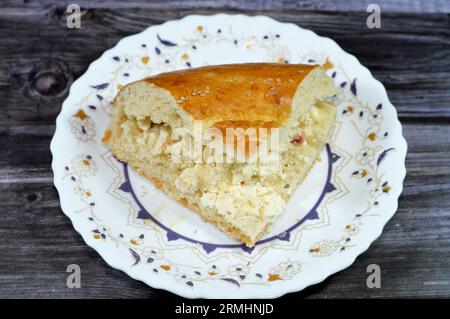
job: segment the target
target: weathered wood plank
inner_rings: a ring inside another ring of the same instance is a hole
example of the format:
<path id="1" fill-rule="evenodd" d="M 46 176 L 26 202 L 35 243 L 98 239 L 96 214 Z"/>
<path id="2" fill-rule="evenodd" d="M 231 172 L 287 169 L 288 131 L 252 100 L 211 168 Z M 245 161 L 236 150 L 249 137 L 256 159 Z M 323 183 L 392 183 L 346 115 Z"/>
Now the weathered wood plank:
<path id="1" fill-rule="evenodd" d="M 52 129 L 51 123 L 47 129 L 43 128 L 28 136 L 24 127 L 1 129 L 2 135 L 8 134 L 9 142 L 1 146 L 13 148 L 10 157 L 0 156 L 0 239 L 0 297 L 100 297 L 167 298 L 171 294 L 152 290 L 106 265 L 94 251 L 87 247 L 60 210 L 58 197 L 51 181 L 52 174 L 48 166 L 49 157 L 48 144 Z M 304 297 L 387 297 L 450 296 L 450 282 L 449 278 L 450 260 L 450 142 L 450 125 L 426 125 L 412 124 L 404 126 L 404 133 L 409 143 L 410 151 L 407 158 L 408 173 L 397 214 L 388 224 L 383 234 L 366 253 L 361 256 L 352 267 L 330 278 L 322 284 L 307 289 L 297 295 Z M 368 290 L 365 285 L 367 264 L 378 263 L 383 269 L 382 290 Z M 66 275 L 65 270 L 69 263 L 79 264 L 82 268 L 82 289 L 76 290 L 65 288 Z M 40 181 L 35 178 L 47 178 L 51 180 Z M 20 152 L 24 152 L 22 161 L 19 156 Z"/>
<path id="2" fill-rule="evenodd" d="M 0 209 L 9 213 L 0 215 L 2 244 L 0 248 L 2 259 L 0 259 L 0 283 L 2 296 L 51 297 L 72 297 L 76 296 L 93 297 L 163 297 L 160 293 L 156 294 L 150 289 L 106 265 L 99 256 L 84 244 L 81 238 L 73 229 L 67 218 L 60 212 L 57 198 L 51 184 L 27 184 L 26 192 L 36 194 L 36 198 L 24 196 L 23 185 L 17 184 L 12 186 L 0 185 L 1 202 Z M 350 268 L 334 276 L 322 284 L 306 290 L 301 296 L 317 297 L 406 296 L 449 296 L 450 288 L 448 273 L 450 262 L 448 247 L 450 243 L 450 202 L 443 200 L 436 203 L 432 196 L 436 190 L 426 190 L 408 194 L 408 184 L 412 182 L 410 178 L 406 182 L 405 192 L 400 202 L 400 208 L 393 220 L 389 223 L 380 239 Z M 383 269 L 383 288 L 379 290 L 370 290 L 365 287 L 366 274 L 364 269 L 371 263 L 378 263 Z M 82 290 L 73 290 L 65 288 L 66 266 L 71 263 L 79 264 L 82 268 Z M 437 190 L 441 199 L 449 198 L 450 188 Z"/>
<path id="3" fill-rule="evenodd" d="M 138 32 L 149 26 L 190 14 L 209 14 L 225 12 L 269 15 L 281 21 L 292 22 L 334 39 L 347 51 L 357 56 L 387 88 L 390 98 L 398 110 L 409 146 L 406 162 L 408 173 L 397 213 L 387 225 L 383 234 L 351 267 L 319 284 L 289 297 L 329 298 L 338 297 L 450 297 L 450 138 L 450 54 L 449 1 L 442 0 L 426 1 L 379 0 L 382 10 L 382 30 L 370 30 L 365 27 L 365 1 L 336 2 L 331 0 L 307 1 L 258 1 L 254 2 L 228 1 L 124 1 L 78 1 L 86 10 L 83 15 L 81 31 L 65 29 L 64 4 L 54 0 L 40 1 L 3 1 L 0 5 L 0 134 L 0 286 L 0 297 L 67 297 L 101 297 L 172 298 L 173 294 L 149 288 L 107 265 L 94 250 L 87 247 L 60 209 L 57 193 L 52 184 L 50 141 L 55 127 L 54 122 L 71 83 L 85 71 L 89 63 L 124 36 Z M 367 264 L 378 263 L 383 270 L 382 289 L 370 290 L 365 285 Z M 82 267 L 82 289 L 66 289 L 66 266 L 73 262 Z M 54 77 L 34 83 L 38 74 L 48 70 Z"/>
<path id="4" fill-rule="evenodd" d="M 4 150 L 0 154 L 0 183 L 28 183 L 51 182 L 52 174 L 50 165 L 51 157 L 49 146 L 55 127 L 54 123 L 48 124 L 16 124 L 13 121 L 10 125 L 0 124 L 0 149 Z M 442 124 L 422 124 L 405 122 L 403 126 L 403 133 L 408 143 L 408 153 L 406 163 L 409 176 L 417 177 L 426 183 L 431 182 L 436 178 L 450 175 L 450 125 Z"/>
<path id="5" fill-rule="evenodd" d="M 0 56 L 0 87 L 5 93 L 2 98 L 2 111 L 0 115 L 0 123 L 8 122 L 12 119 L 24 121 L 51 121 L 58 113 L 72 80 L 80 76 L 91 62 L 112 46 L 123 36 L 141 31 L 147 26 L 199 11 L 175 12 L 131 9 L 127 10 L 89 10 L 82 19 L 82 30 L 67 30 L 64 25 L 64 14 L 57 9 L 49 9 L 48 12 L 37 11 L 29 14 L 18 24 L 11 23 L 16 16 L 5 14 L 0 20 L 0 27 L 3 31 L 0 35 Z M 344 49 L 358 57 L 386 87 L 393 103 L 397 106 L 400 118 L 438 119 L 441 121 L 450 119 L 450 32 L 448 15 L 444 14 L 417 15 L 413 14 L 384 14 L 381 30 L 370 30 L 365 27 L 365 15 L 361 13 L 268 12 L 278 20 L 293 22 L 336 40 Z M 56 90 L 60 84 L 63 91 L 54 95 L 43 95 L 36 92 L 33 80 L 40 71 L 49 69 L 55 75 L 62 74 L 62 79 L 56 81 Z M 41 41 L 32 31 L 38 24 L 40 33 L 45 35 L 45 41 Z M 200 11 L 209 14 L 213 11 Z M 345 20 L 345 29 L 341 26 Z"/>
<path id="6" fill-rule="evenodd" d="M 78 0 L 76 3 L 85 8 L 125 9 L 134 8 L 152 10 L 175 10 L 179 11 L 197 9 L 213 9 L 218 10 L 222 9 L 245 10 L 269 10 L 274 11 L 278 10 L 325 11 L 337 12 L 342 11 L 348 12 L 355 11 L 361 11 L 365 12 L 368 5 L 375 2 L 370 0 L 348 0 L 344 1 L 326 0 L 318 0 L 314 1 L 306 0 L 286 0 L 282 1 L 270 0 L 249 1 L 227 0 L 155 0 L 152 1 L 144 0 L 122 1 L 118 0 L 99 0 L 95 1 L 83 0 Z M 381 8 L 383 12 L 412 12 L 425 13 L 450 12 L 450 3 L 445 0 L 380 0 L 376 2 Z M 14 5 L 28 11 L 30 7 L 36 9 L 46 6 L 59 4 L 59 0 L 51 0 L 29 1 L 24 5 L 22 1 L 16 0 L 7 0 L 5 5 L 11 6 Z"/>

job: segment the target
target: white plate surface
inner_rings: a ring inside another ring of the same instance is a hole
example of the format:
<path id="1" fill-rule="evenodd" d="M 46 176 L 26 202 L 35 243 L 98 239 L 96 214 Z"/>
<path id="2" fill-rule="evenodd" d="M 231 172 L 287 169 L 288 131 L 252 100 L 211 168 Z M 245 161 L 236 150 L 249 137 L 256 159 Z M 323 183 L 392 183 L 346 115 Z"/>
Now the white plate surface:
<path id="1" fill-rule="evenodd" d="M 388 99 L 385 89 L 356 58 L 343 51 L 335 42 L 292 24 L 281 23 L 267 17 L 219 14 L 212 16 L 189 16 L 177 21 L 171 21 L 125 38 L 90 65 L 86 73 L 74 82 L 57 120 L 57 128 L 51 144 L 53 159 L 54 183 L 59 192 L 62 209 L 89 246 L 94 247 L 108 264 L 153 287 L 164 289 L 189 298 L 274 298 L 320 282 L 330 275 L 349 266 L 381 233 L 384 225 L 395 213 L 405 174 L 405 159 L 407 147 L 395 109 Z M 130 82 L 158 73 L 206 65 L 246 62 L 265 62 L 327 64 L 328 73 L 343 91 L 339 96 L 337 123 L 332 140 L 315 166 L 289 203 L 285 214 L 271 227 L 269 232 L 253 250 L 247 249 L 157 190 L 153 185 L 116 160 L 100 141 L 111 114 L 111 101 L 120 87 Z"/>

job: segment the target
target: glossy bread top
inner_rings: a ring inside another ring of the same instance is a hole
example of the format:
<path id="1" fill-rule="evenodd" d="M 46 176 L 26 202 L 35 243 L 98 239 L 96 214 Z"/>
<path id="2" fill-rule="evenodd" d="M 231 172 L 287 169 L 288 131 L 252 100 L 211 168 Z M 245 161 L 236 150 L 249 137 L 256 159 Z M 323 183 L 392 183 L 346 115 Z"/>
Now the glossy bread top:
<path id="1" fill-rule="evenodd" d="M 196 120 L 204 120 L 221 128 L 225 123 L 229 126 L 234 126 L 232 122 L 250 125 L 257 122 L 259 126 L 277 127 L 282 125 L 288 121 L 291 113 L 291 105 L 296 91 L 300 84 L 312 70 L 316 69 L 319 65 L 259 63 L 251 63 L 247 64 L 233 64 L 209 66 L 160 74 L 145 79 L 146 82 L 151 83 L 170 92 L 179 106 Z"/>

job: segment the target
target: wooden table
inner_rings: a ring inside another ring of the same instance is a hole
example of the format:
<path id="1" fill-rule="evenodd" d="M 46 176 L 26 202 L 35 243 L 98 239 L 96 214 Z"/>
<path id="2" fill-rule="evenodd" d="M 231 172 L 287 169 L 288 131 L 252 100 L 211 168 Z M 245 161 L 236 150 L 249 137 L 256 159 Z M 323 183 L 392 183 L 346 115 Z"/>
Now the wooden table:
<path id="1" fill-rule="evenodd" d="M 146 27 L 191 14 L 211 14 L 220 12 L 268 15 L 280 21 L 292 22 L 334 39 L 348 52 L 358 57 L 386 87 L 391 101 L 397 108 L 409 146 L 406 162 L 408 172 L 397 213 L 387 225 L 381 237 L 349 268 L 329 278 L 322 283 L 290 296 L 295 298 L 372 297 L 450 297 L 450 0 L 375 1 L 381 6 L 382 29 L 367 29 L 366 24 L 366 5 L 372 1 L 351 0 L 347 1 L 326 0 L 312 1 L 275 0 L 243 2 L 234 0 L 196 1 L 109 1 L 76 1 L 83 8 L 82 29 L 67 30 L 64 1 L 46 1 L 3 1 L 0 5 L 0 260 L 0 298 L 41 298 L 45 297 L 68 298 L 116 297 L 165 298 L 173 295 L 149 287 L 106 265 L 97 253 L 86 245 L 61 210 L 57 193 L 53 185 L 49 144 L 55 129 L 55 120 L 72 82 L 85 72 L 88 65 L 124 36 L 142 31 Z M 73 263 L 80 264 L 82 271 L 82 289 L 66 288 L 66 266 Z M 366 288 L 366 266 L 373 263 L 380 264 L 382 271 L 382 289 Z"/>

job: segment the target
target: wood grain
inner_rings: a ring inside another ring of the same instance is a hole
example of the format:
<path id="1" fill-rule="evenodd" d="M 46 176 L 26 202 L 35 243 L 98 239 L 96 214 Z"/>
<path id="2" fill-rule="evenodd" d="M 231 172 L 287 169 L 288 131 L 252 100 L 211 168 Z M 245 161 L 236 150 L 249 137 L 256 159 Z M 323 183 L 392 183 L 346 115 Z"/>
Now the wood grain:
<path id="1" fill-rule="evenodd" d="M 274 0 L 257 1 L 221 0 L 217 1 L 213 0 L 133 0 L 129 1 L 103 0 L 92 1 L 88 0 L 77 0 L 76 3 L 85 8 L 94 9 L 98 9 L 102 8 L 127 9 L 133 8 L 147 10 L 171 10 L 176 11 L 202 9 L 225 10 L 223 9 L 234 10 L 251 11 L 256 10 L 279 11 L 297 10 L 305 11 L 356 12 L 365 12 L 368 5 L 374 3 L 378 4 L 383 12 L 406 12 L 425 13 L 450 12 L 450 3 L 446 0 L 435 0 L 431 1 L 417 0 L 383 0 L 379 1 L 367 0 L 347 0 L 343 1 L 329 0 L 282 0 L 284 1 Z M 59 2 L 56 0 L 42 0 L 22 1 L 14 1 L 5 0 L 5 5 L 8 9 L 12 6 L 20 8 L 23 14 L 43 7 L 55 6 Z"/>
<path id="2" fill-rule="evenodd" d="M 51 158 L 49 144 L 55 128 L 55 120 L 72 82 L 86 70 L 89 64 L 123 37 L 141 31 L 148 26 L 191 14 L 211 14 L 221 12 L 268 15 L 281 21 L 292 22 L 334 39 L 346 50 L 359 58 L 387 88 L 390 99 L 397 108 L 409 147 L 406 163 L 408 171 L 397 214 L 387 225 L 381 237 L 349 268 L 316 285 L 287 298 L 384 297 L 450 297 L 450 8 L 450 1 L 378 1 L 382 8 L 382 29 L 370 30 L 365 27 L 367 1 L 262 1 L 252 2 L 230 1 L 108 1 L 77 1 L 83 6 L 82 30 L 68 30 L 65 26 L 65 7 L 57 1 L 3 1 L 0 5 L 0 154 L 0 298 L 40 298 L 44 297 L 69 298 L 171 298 L 172 294 L 151 288 L 108 266 L 95 251 L 87 247 L 60 209 L 58 196 L 52 183 Z M 381 289 L 370 290 L 366 286 L 366 266 L 372 263 L 380 264 L 383 272 Z M 73 262 L 82 267 L 82 289 L 66 288 L 66 266 Z"/>

